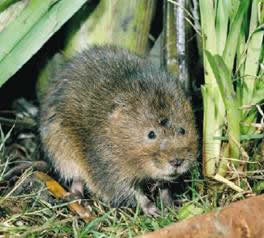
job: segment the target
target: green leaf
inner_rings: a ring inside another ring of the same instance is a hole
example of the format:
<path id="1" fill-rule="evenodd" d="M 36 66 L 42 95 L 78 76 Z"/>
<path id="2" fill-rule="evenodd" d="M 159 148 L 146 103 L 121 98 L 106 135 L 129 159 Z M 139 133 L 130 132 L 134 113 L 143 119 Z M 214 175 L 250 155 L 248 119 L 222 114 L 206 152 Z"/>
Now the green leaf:
<path id="1" fill-rule="evenodd" d="M 0 5 L 0 13 L 4 11 L 6 9 L 12 4 L 20 0 L 1 0 Z"/>
<path id="2" fill-rule="evenodd" d="M 231 1 L 229 0 L 220 0 L 222 1 L 218 1 L 217 11 L 216 22 L 216 27 L 215 25 L 216 31 L 217 46 L 218 50 L 217 51 L 219 55 L 222 55 L 223 51 L 224 50 L 227 36 L 228 26 L 228 19 L 229 21 L 228 12 L 228 7 L 230 7 L 231 6 L 227 3 Z"/>
<path id="3" fill-rule="evenodd" d="M 222 98 L 224 102 L 226 113 L 228 128 L 228 135 L 231 155 L 228 155 L 238 159 L 239 153 L 239 149 L 236 142 L 239 142 L 240 134 L 240 129 L 241 113 L 239 110 L 239 101 L 233 87 L 231 72 L 228 68 L 224 61 L 222 57 L 218 55 L 212 56 L 210 52 L 205 51 L 205 53 L 211 66 L 218 84 Z"/>
<path id="4" fill-rule="evenodd" d="M 258 0 L 254 0 L 252 4 L 250 23 L 250 33 L 248 41 L 248 45 L 247 49 L 245 65 L 244 74 L 244 81 L 247 86 L 248 90 L 247 94 L 244 94 L 243 103 L 244 104 L 249 104 L 253 103 L 251 101 L 253 97 L 254 91 L 255 90 L 257 77 L 260 65 L 261 50 L 263 46 L 263 43 L 264 29 L 260 27 L 258 27 Z"/>
<path id="5" fill-rule="evenodd" d="M 186 219 L 192 217 L 196 215 L 200 215 L 200 214 L 204 213 L 204 209 L 195 205 L 192 203 L 187 203 L 178 210 L 177 219 L 180 220 Z"/>
<path id="6" fill-rule="evenodd" d="M 1 32 L 0 33 L 0 42 L 2 43 L 0 49 L 0 62 L 4 59 L 17 44 L 34 25 L 49 9 L 52 5 L 56 3 L 58 0 L 31 0 L 27 6 L 21 13 L 14 21 L 10 23 L 10 25 Z"/>
<path id="7" fill-rule="evenodd" d="M 257 89 L 254 93 L 254 95 L 251 101 L 252 105 L 254 105 L 260 103 L 264 100 L 264 88 L 259 88 L 261 89 Z"/>
<path id="8" fill-rule="evenodd" d="M 240 141 L 250 140 L 254 139 L 252 140 L 260 139 L 264 138 L 264 134 L 255 134 L 251 135 L 241 135 L 240 137 Z M 224 136 L 217 136 L 219 137 L 214 137 L 215 140 L 227 141 L 228 139 L 228 137 Z"/>
<path id="9" fill-rule="evenodd" d="M 0 86 L 6 81 L 30 59 L 43 45 L 79 8 L 84 4 L 87 0 L 46 0 L 47 1 L 39 0 L 32 0 L 32 6 L 31 11 L 32 17 L 29 13 L 29 9 L 25 9 L 23 14 L 17 18 L 15 22 L 12 22 L 12 25 L 8 26 L 5 31 L 1 32 L 0 37 L 1 46 L 0 57 Z M 41 10 L 38 9 L 37 2 L 40 2 Z M 19 31 L 20 27 L 22 32 L 17 33 L 14 31 Z M 29 22 L 29 19 L 34 20 L 34 22 Z M 37 15 L 34 11 L 40 11 Z"/>
<path id="10" fill-rule="evenodd" d="M 225 47 L 223 55 L 224 59 L 224 60 L 230 71 L 232 71 L 234 63 L 235 56 L 237 48 L 238 41 L 241 29 L 242 22 L 245 14 L 249 6 L 250 2 L 251 1 L 245 0 L 241 0 L 239 7 L 234 18 L 234 20 L 232 20 L 230 28 Z"/>
<path id="11" fill-rule="evenodd" d="M 230 97 L 229 96 L 233 97 L 234 93 L 233 85 L 232 82 L 231 77 L 231 73 L 224 62 L 221 56 L 217 55 L 213 56 L 209 51 L 205 51 L 206 56 L 209 62 L 216 79 L 221 93 L 224 101 L 226 96 Z"/>
<path id="12" fill-rule="evenodd" d="M 215 14 L 216 16 L 214 5 L 214 1 L 202 0 L 200 0 L 200 4 L 201 22 L 202 32 L 203 38 L 202 36 L 203 42 L 203 47 L 204 51 L 205 49 L 215 54 L 217 53 L 216 35 L 215 24 L 211 24 L 215 22 Z M 207 72 L 205 75 L 205 82 L 206 84 L 210 84 L 212 87 L 216 85 L 215 78 L 214 80 L 213 74 L 209 65 L 206 57 L 203 57 L 204 61 L 204 67 Z"/>

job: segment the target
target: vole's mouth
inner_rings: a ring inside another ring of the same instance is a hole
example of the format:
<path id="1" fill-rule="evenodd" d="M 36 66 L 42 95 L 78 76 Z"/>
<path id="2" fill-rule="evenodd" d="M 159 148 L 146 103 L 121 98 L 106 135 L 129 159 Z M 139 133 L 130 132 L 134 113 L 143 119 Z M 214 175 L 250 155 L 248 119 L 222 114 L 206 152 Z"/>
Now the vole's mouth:
<path id="1" fill-rule="evenodd" d="M 192 164 L 190 160 L 182 160 L 182 162 L 181 163 L 176 165 L 170 163 L 165 166 L 166 167 L 160 168 L 159 169 L 159 173 L 158 171 L 157 177 L 159 177 L 159 178 L 167 181 L 171 181 L 176 179 L 181 175 L 187 172 L 191 166 L 191 164 Z"/>
<path id="2" fill-rule="evenodd" d="M 177 179 L 180 175 L 178 174 L 172 174 L 170 175 L 169 175 L 165 176 L 167 175 L 163 176 L 163 178 L 162 179 L 166 181 L 172 181 Z"/>
<path id="3" fill-rule="evenodd" d="M 185 159 L 185 161 L 184 159 L 180 166 L 176 167 L 175 168 L 175 173 L 179 175 L 186 173 L 190 168 L 192 163 L 192 161 L 190 160 Z"/>

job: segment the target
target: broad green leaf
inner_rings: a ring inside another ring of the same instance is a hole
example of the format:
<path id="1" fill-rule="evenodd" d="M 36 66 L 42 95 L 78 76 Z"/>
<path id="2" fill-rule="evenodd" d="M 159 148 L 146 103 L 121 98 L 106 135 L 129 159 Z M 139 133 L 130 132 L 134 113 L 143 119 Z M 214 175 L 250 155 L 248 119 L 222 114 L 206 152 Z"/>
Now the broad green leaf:
<path id="1" fill-rule="evenodd" d="M 1 51 L 2 59 L 0 62 L 0 86 L 6 81 L 30 59 L 43 45 L 74 13 L 88 0 L 58 0 L 54 1 L 32 0 L 38 2 L 36 1 L 46 2 L 53 3 L 53 5 L 49 5 L 44 14 L 41 18 L 37 19 L 34 24 L 30 23 L 31 27 L 28 27 L 28 31 L 24 33 L 23 37 L 20 36 L 20 41 L 14 40 L 17 43 L 13 46 L 9 46 L 9 52 Z M 1 35 L 2 39 L 8 40 L 7 35 Z M 10 30 L 7 30 L 8 35 Z M 15 25 L 18 23 L 14 23 Z"/>
<path id="2" fill-rule="evenodd" d="M 261 50 L 263 46 L 263 41 L 264 29 L 260 27 L 258 27 L 258 0 L 253 0 L 251 12 L 250 25 L 250 32 L 249 36 L 248 43 L 246 58 L 244 74 L 245 78 L 244 79 L 245 84 L 247 85 L 248 91 L 247 95 L 243 98 L 243 104 L 247 104 L 252 103 L 251 101 L 253 96 L 256 85 L 256 81 L 258 72 L 260 65 Z"/>
<path id="3" fill-rule="evenodd" d="M 252 98 L 252 102 L 250 102 L 254 105 L 260 103 L 264 100 L 264 88 L 261 88 L 257 90 L 254 92 L 254 97 Z"/>
<path id="4" fill-rule="evenodd" d="M 211 67 L 213 71 L 222 95 L 223 99 L 224 99 L 226 95 L 234 95 L 233 85 L 232 82 L 231 77 L 231 73 L 224 62 L 221 56 L 217 55 L 213 56 L 209 51 L 205 51 L 205 53 L 207 57 Z"/>
<path id="5" fill-rule="evenodd" d="M 25 35 L 44 14 L 48 11 L 50 7 L 58 1 L 59 0 L 31 0 L 27 6 L 15 20 L 9 24 L 7 28 L 6 28 L 1 32 L 0 33 L 0 40 L 1 44 L 0 51 L 0 62 L 2 61 L 4 57 L 8 55 L 10 52 Z"/>
<path id="6" fill-rule="evenodd" d="M 240 134 L 240 126 L 241 114 L 239 110 L 239 106 L 238 102 L 239 102 L 233 87 L 231 73 L 224 61 L 222 57 L 218 55 L 212 56 L 211 52 L 205 51 L 205 53 L 211 66 L 218 84 L 220 91 L 221 95 L 225 105 L 227 121 L 228 129 L 228 134 L 231 156 L 238 159 L 239 153 L 239 149 L 236 142 L 239 142 Z"/>
<path id="7" fill-rule="evenodd" d="M 230 71 L 233 69 L 234 61 L 237 48 L 238 41 L 241 29 L 242 22 L 245 14 L 249 6 L 250 2 L 251 1 L 245 0 L 241 0 L 240 5 L 237 11 L 233 21 L 232 20 L 226 43 L 223 55 L 224 59 L 224 60 Z"/>
<path id="8" fill-rule="evenodd" d="M 0 5 L 0 13 L 4 11 L 6 9 L 12 4 L 20 0 L 1 0 Z"/>
<path id="9" fill-rule="evenodd" d="M 227 36 L 228 28 L 228 23 L 229 19 L 228 14 L 228 6 L 230 6 L 226 3 L 231 0 L 220 0 L 222 1 L 218 1 L 217 11 L 216 20 L 216 27 L 215 25 L 216 31 L 217 48 L 217 53 L 220 55 L 222 55 L 225 45 Z"/>
<path id="10" fill-rule="evenodd" d="M 215 25 L 211 23 L 215 22 L 215 17 L 216 15 L 214 5 L 214 1 L 210 0 L 200 0 L 200 4 L 201 22 L 203 38 L 203 47 L 204 51 L 205 49 L 215 54 L 217 53 Z M 213 74 L 206 58 L 205 56 L 204 59 L 204 67 L 207 72 L 207 74 L 205 74 L 205 83 L 208 84 L 212 85 L 213 88 L 216 84 Z"/>

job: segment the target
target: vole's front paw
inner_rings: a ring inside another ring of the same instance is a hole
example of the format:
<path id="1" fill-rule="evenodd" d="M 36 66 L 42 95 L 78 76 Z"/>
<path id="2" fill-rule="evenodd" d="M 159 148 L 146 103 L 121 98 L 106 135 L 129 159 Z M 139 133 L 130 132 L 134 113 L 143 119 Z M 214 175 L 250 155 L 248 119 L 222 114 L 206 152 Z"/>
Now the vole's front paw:
<path id="1" fill-rule="evenodd" d="M 154 203 L 150 201 L 150 202 L 148 205 L 147 203 L 145 207 L 142 207 L 142 209 L 145 215 L 149 216 L 158 217 L 161 215 L 161 211 L 156 207 Z"/>
<path id="2" fill-rule="evenodd" d="M 161 212 L 160 211 L 155 205 L 153 201 L 152 201 L 145 195 L 141 192 L 137 192 L 136 196 L 137 200 L 139 203 L 145 215 L 156 217 L 160 216 Z"/>

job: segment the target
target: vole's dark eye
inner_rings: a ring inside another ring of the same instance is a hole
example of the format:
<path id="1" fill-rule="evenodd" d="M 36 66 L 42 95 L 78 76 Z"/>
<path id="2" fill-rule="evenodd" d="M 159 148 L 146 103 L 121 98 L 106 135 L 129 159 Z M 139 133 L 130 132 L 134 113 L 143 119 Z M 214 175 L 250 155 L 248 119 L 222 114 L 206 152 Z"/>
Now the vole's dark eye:
<path id="1" fill-rule="evenodd" d="M 160 125 L 165 127 L 166 126 L 168 125 L 169 121 L 167 118 L 165 118 L 160 121 Z"/>
<path id="2" fill-rule="evenodd" d="M 181 128 L 177 128 L 177 133 L 181 135 L 184 135 L 186 132 L 184 128 L 180 127 Z"/>
<path id="3" fill-rule="evenodd" d="M 154 131 L 150 131 L 148 135 L 148 138 L 151 139 L 155 139 L 156 137 L 156 135 Z"/>

